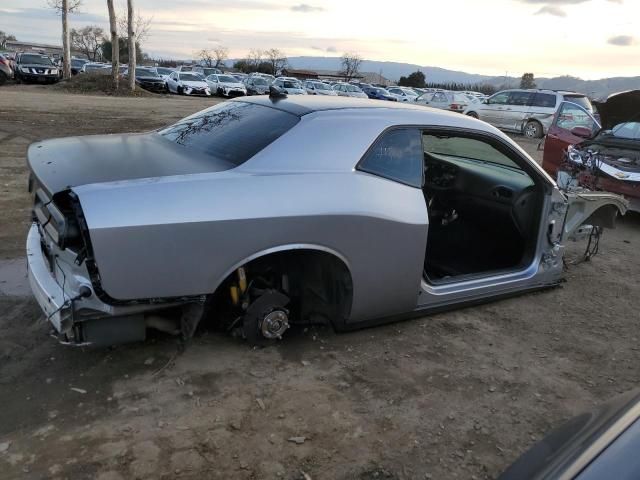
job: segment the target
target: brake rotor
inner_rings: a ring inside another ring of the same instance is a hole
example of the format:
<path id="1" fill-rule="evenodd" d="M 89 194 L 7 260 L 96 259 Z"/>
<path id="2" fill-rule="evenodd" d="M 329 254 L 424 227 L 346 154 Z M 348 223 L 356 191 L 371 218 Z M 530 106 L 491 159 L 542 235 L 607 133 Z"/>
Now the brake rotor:
<path id="1" fill-rule="evenodd" d="M 289 327 L 288 312 L 283 309 L 276 309 L 264 316 L 261 322 L 260 329 L 263 336 L 268 339 L 280 339 L 284 333 Z"/>

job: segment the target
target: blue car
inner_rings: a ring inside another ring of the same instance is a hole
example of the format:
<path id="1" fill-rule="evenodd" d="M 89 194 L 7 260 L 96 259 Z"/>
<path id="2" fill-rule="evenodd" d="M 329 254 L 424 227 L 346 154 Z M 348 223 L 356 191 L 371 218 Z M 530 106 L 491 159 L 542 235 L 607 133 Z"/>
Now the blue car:
<path id="1" fill-rule="evenodd" d="M 397 97 L 386 90 L 386 89 L 378 87 L 363 87 L 362 89 L 367 95 L 370 99 L 374 99 L 390 101 L 397 101 Z"/>

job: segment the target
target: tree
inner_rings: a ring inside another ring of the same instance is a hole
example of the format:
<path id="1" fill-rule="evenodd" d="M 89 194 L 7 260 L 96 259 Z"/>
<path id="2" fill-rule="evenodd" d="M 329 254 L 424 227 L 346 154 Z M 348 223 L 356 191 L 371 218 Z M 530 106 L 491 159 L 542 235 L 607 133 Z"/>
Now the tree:
<path id="1" fill-rule="evenodd" d="M 89 60 L 94 61 L 98 60 L 101 55 L 100 49 L 104 38 L 104 32 L 102 28 L 97 26 L 86 26 L 79 30 L 71 29 L 70 36 L 71 44 L 74 49 L 83 53 Z"/>
<path id="2" fill-rule="evenodd" d="M 215 48 L 214 47 L 213 52 L 215 60 L 215 64 L 214 67 L 217 68 L 227 60 L 228 56 L 228 48 L 221 46 L 219 46 Z"/>
<path id="3" fill-rule="evenodd" d="M 273 48 L 263 52 L 266 58 L 266 62 L 270 64 L 270 74 L 275 75 L 287 66 L 287 59 L 284 53 L 277 49 Z"/>
<path id="4" fill-rule="evenodd" d="M 128 77 L 129 89 L 134 92 L 135 88 L 136 52 L 136 35 L 134 29 L 135 25 L 134 23 L 135 19 L 134 14 L 133 0 L 127 0 L 128 24 L 128 44 L 129 60 Z"/>
<path id="5" fill-rule="evenodd" d="M 524 73 L 521 79 L 520 86 L 521 89 L 532 89 L 536 88 L 536 84 L 533 73 Z"/>
<path id="6" fill-rule="evenodd" d="M 110 30 L 109 53 L 109 58 L 112 63 L 112 78 L 113 88 L 117 90 L 119 86 L 119 58 L 120 48 L 113 49 L 111 48 L 113 44 L 120 45 L 120 40 L 118 36 L 117 25 L 117 19 L 113 0 L 107 0 L 109 18 Z M 107 42 L 103 41 L 102 51 L 103 57 L 107 58 L 105 47 Z"/>
<path id="7" fill-rule="evenodd" d="M 133 24 L 134 22 L 134 30 L 136 38 L 136 42 L 142 44 L 148 35 L 151 29 L 151 24 L 154 17 L 144 17 L 138 12 L 134 14 Z M 128 35 L 128 28 L 129 23 L 128 12 L 126 14 L 116 15 L 117 24 L 119 32 L 123 35 Z"/>
<path id="8" fill-rule="evenodd" d="M 213 50 L 207 49 L 201 49 L 196 55 L 204 64 L 207 67 L 213 67 L 215 59 Z"/>
<path id="9" fill-rule="evenodd" d="M 113 52 L 111 41 L 107 40 L 104 41 L 101 46 L 102 55 L 104 60 L 113 62 L 113 54 L 117 55 L 119 59 L 120 64 L 125 64 L 129 63 L 128 44 L 128 39 L 126 38 L 118 37 L 119 44 L 119 48 L 117 52 Z M 136 58 L 144 58 L 145 54 L 143 53 L 139 44 L 136 44 Z"/>
<path id="10" fill-rule="evenodd" d="M 258 67 L 263 60 L 263 52 L 258 49 L 251 49 L 246 60 L 249 66 L 249 67 L 253 69 L 252 71 L 257 71 Z"/>
<path id="11" fill-rule="evenodd" d="M 424 88 L 426 84 L 425 81 L 425 77 L 424 73 L 420 71 L 412 72 L 408 77 L 401 76 L 398 84 L 401 86 L 413 87 L 420 88 Z"/>
<path id="12" fill-rule="evenodd" d="M 346 81 L 349 81 L 358 75 L 362 60 L 359 54 L 355 53 L 344 53 L 341 60 L 341 67 L 342 69 L 340 73 Z"/>
<path id="13" fill-rule="evenodd" d="M 48 5 L 61 15 L 62 21 L 62 33 L 63 55 L 63 78 L 67 79 L 71 77 L 71 59 L 70 36 L 68 25 L 68 15 L 77 11 L 81 4 L 82 0 L 48 0 Z"/>
<path id="14" fill-rule="evenodd" d="M 11 34 L 8 34 L 3 31 L 0 31 L 0 48 L 6 48 L 6 42 L 9 41 L 15 41 L 17 40 L 15 36 Z"/>

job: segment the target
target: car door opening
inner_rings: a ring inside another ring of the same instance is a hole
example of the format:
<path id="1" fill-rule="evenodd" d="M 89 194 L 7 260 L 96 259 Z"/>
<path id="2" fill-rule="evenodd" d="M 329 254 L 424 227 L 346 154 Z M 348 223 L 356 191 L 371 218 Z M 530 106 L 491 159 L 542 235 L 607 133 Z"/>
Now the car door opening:
<path id="1" fill-rule="evenodd" d="M 536 184 L 532 176 L 522 169 L 515 153 L 506 151 L 498 142 L 465 134 L 424 131 L 423 136 L 424 162 L 425 172 L 423 190 L 428 210 L 429 224 L 424 266 L 424 278 L 431 283 L 457 281 L 524 268 L 531 262 L 535 253 L 543 199 L 543 187 Z"/>

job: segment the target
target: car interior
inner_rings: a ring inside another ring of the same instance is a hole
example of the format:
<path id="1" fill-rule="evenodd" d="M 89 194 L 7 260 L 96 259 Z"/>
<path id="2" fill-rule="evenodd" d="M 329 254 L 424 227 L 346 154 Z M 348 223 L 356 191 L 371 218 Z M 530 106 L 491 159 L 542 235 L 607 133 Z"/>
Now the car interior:
<path id="1" fill-rule="evenodd" d="M 428 238 L 424 266 L 424 278 L 431 283 L 442 283 L 524 268 L 533 259 L 543 199 L 543 187 L 536 184 L 532 178 L 502 146 L 488 143 L 485 139 L 442 132 L 426 132 L 422 135 L 424 154 L 424 174 L 423 193 L 428 206 L 429 220 Z"/>

